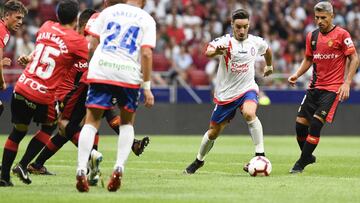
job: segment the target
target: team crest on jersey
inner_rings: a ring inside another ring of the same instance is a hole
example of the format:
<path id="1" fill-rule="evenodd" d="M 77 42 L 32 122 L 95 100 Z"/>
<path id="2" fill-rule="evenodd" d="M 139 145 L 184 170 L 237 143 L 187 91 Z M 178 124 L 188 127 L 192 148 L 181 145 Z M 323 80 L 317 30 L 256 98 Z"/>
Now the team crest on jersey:
<path id="1" fill-rule="evenodd" d="M 254 56 L 255 54 L 255 48 L 253 46 L 251 49 L 251 55 Z"/>
<path id="2" fill-rule="evenodd" d="M 6 34 L 4 37 L 3 43 L 4 43 L 5 46 L 8 42 L 10 37 L 9 34 Z"/>
<path id="3" fill-rule="evenodd" d="M 332 47 L 334 43 L 332 39 L 330 39 L 327 43 L 328 46 L 331 47 Z"/>

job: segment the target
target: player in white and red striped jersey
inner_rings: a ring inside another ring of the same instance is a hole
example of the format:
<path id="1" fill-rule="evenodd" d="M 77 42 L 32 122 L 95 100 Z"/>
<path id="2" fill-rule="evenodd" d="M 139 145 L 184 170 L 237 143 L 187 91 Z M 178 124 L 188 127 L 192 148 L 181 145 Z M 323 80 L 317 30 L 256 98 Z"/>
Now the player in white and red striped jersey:
<path id="1" fill-rule="evenodd" d="M 220 64 L 217 72 L 214 96 L 215 107 L 211 117 L 210 127 L 203 137 L 198 154 L 195 160 L 185 169 L 184 173 L 189 174 L 195 173 L 198 169 L 204 165 L 205 155 L 209 152 L 213 145 L 215 140 L 220 134 L 225 127 L 235 115 L 238 108 L 248 124 L 249 131 L 255 146 L 255 156 L 265 156 L 263 137 L 263 130 L 260 120 L 256 117 L 256 112 L 258 101 L 258 94 L 259 88 L 255 81 L 255 61 L 257 56 L 264 55 L 267 65 L 264 71 L 264 77 L 269 75 L 273 72 L 272 63 L 272 56 L 271 51 L 266 42 L 262 38 L 248 34 L 249 26 L 249 15 L 247 11 L 243 9 L 238 9 L 232 15 L 232 25 L 233 33 L 213 40 L 209 45 L 206 51 L 206 56 L 211 57 L 220 56 Z M 247 171 L 247 165 L 245 165 L 244 170 Z"/>

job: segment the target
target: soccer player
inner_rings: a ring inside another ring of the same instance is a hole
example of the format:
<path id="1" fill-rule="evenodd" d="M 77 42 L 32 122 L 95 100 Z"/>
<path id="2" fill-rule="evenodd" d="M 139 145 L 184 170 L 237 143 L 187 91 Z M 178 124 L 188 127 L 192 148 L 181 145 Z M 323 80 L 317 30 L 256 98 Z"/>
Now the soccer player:
<path id="1" fill-rule="evenodd" d="M 317 30 L 308 33 L 306 39 L 306 48 L 305 57 L 296 73 L 289 77 L 288 81 L 291 85 L 295 85 L 298 78 L 304 74 L 313 65 L 313 76 L 305 96 L 300 106 L 296 120 L 296 126 L 297 140 L 301 151 L 301 155 L 289 173 L 301 173 L 307 165 L 316 162 L 316 158 L 313 153 L 320 140 L 320 132 L 326 121 L 331 123 L 339 102 L 346 100 L 349 96 L 350 85 L 359 63 L 358 56 L 352 40 L 349 33 L 344 29 L 333 24 L 334 13 L 331 3 L 325 1 L 316 4 L 314 8 L 315 14 L 315 21 L 318 26 Z M 348 72 L 345 78 L 345 68 L 346 60 L 349 60 Z"/>
<path id="2" fill-rule="evenodd" d="M 4 147 L 0 185 L 3 186 L 12 186 L 10 179 L 10 168 L 16 156 L 19 144 L 27 132 L 28 126 L 32 120 L 43 125 L 54 126 L 56 119 L 55 102 L 55 91 L 57 87 L 63 80 L 63 76 L 76 61 L 87 59 L 88 53 L 87 42 L 85 38 L 77 33 L 74 29 L 76 25 L 77 14 L 79 10 L 79 5 L 77 1 L 73 0 L 61 0 L 57 7 L 57 16 L 60 23 L 49 21 L 45 22 L 38 31 L 36 39 L 36 47 L 31 61 L 26 67 L 16 84 L 11 103 L 12 120 L 14 127 L 7 140 Z M 18 164 L 12 170 L 24 183 L 30 184 L 31 180 L 25 166 Z"/>
<path id="3" fill-rule="evenodd" d="M 31 173 L 43 175 L 51 175 L 52 173 L 48 171 L 44 165 L 44 163 L 56 153 L 66 142 L 70 140 L 77 146 L 78 142 L 78 138 L 81 128 L 81 124 L 86 112 L 85 102 L 87 94 L 88 85 L 86 81 L 87 71 L 87 61 L 81 61 L 75 64 L 73 68 L 66 74 L 64 82 L 59 87 L 56 92 L 57 98 L 60 104 L 61 116 L 59 120 L 59 125 L 60 131 L 50 139 L 35 161 L 28 166 L 28 171 Z M 89 163 L 90 167 L 89 180 L 90 185 L 96 185 L 99 178 L 99 165 L 102 160 L 102 154 L 97 151 L 98 138 L 98 134 L 96 134 L 95 140 Z M 92 9 L 86 9 L 79 15 L 78 26 L 78 32 L 83 35 L 87 35 L 85 31 L 85 26 L 89 19 L 97 12 Z M 118 134 L 119 132 L 120 118 L 113 109 L 105 110 L 104 116 L 108 122 L 109 126 Z M 143 152 L 144 148 L 148 145 L 149 137 L 145 137 L 141 140 L 134 139 L 132 147 L 133 152 L 138 156 Z"/>
<path id="4" fill-rule="evenodd" d="M 105 109 L 112 108 L 112 99 L 116 98 L 120 112 L 121 122 L 118 142 L 117 157 L 113 172 L 107 187 L 108 191 L 116 191 L 120 188 L 122 176 L 124 172 L 124 166 L 130 152 L 134 137 L 134 128 L 135 112 L 138 105 L 139 91 L 141 84 L 144 90 L 145 106 L 152 107 L 154 103 L 154 98 L 151 91 L 150 83 L 152 60 L 152 48 L 155 47 L 156 39 L 156 24 L 153 18 L 142 9 L 147 1 L 141 0 L 128 0 L 126 4 L 121 3 L 108 7 L 100 13 L 90 31 L 92 37 L 90 43 L 90 56 L 93 53 L 89 66 L 89 70 L 87 79 L 90 84 L 86 104 L 87 108 L 85 124 L 80 133 L 78 153 L 77 181 L 76 188 L 81 192 L 87 192 L 89 189 L 86 177 L 87 159 L 90 153 L 92 144 L 96 133 L 100 125 L 102 115 Z"/>
<path id="5" fill-rule="evenodd" d="M 268 76 L 273 72 L 272 61 L 272 53 L 267 43 L 262 38 L 248 34 L 250 22 L 249 21 L 249 15 L 247 11 L 243 9 L 239 9 L 232 13 L 232 20 L 231 24 L 233 32 L 231 35 L 227 34 L 210 42 L 205 53 L 207 57 L 214 57 L 219 56 L 220 61 L 217 73 L 214 94 L 214 101 L 216 105 L 213 111 L 209 128 L 204 135 L 196 159 L 185 169 L 184 173 L 189 174 L 194 174 L 198 169 L 204 165 L 204 160 L 206 155 L 214 145 L 215 140 L 234 116 L 238 108 L 248 124 L 249 131 L 255 146 L 255 156 L 265 156 L 263 140 L 263 131 L 261 123 L 256 115 L 256 111 L 258 103 L 258 94 L 259 88 L 255 81 L 255 60 L 258 55 L 264 55 L 265 60 L 267 65 L 264 70 L 264 76 Z M 245 165 L 244 170 L 248 170 Z"/>
<path id="6" fill-rule="evenodd" d="M 6 65 L 8 66 L 11 65 L 11 59 L 7 58 L 3 58 L 4 50 L 3 50 L 9 41 L 10 37 L 10 30 L 16 32 L 20 27 L 22 23 L 23 17 L 27 14 L 27 10 L 23 4 L 19 1 L 15 0 L 10 0 L 4 4 L 4 8 L 2 17 L 0 21 L 0 90 L 5 90 L 6 88 L 6 83 L 4 79 L 3 72 L 3 66 Z M 2 113 L 4 109 L 4 107 L 2 101 L 0 99 L 0 117 Z"/>

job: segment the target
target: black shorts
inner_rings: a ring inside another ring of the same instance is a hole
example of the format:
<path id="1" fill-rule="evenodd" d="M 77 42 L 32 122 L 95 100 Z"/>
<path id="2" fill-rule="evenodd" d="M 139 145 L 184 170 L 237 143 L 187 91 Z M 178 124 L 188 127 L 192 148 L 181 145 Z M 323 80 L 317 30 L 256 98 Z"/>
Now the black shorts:
<path id="1" fill-rule="evenodd" d="M 303 117 L 310 121 L 314 115 L 316 115 L 322 118 L 326 121 L 330 123 L 333 121 L 335 114 L 339 101 L 336 93 L 325 90 L 313 89 L 309 89 L 304 97 L 300 107 L 298 111 L 298 117 Z"/>
<path id="2" fill-rule="evenodd" d="M 83 119 L 86 113 L 86 110 L 85 103 L 87 95 L 88 85 L 84 84 L 85 83 L 80 83 L 78 87 L 70 92 L 65 96 L 64 101 L 60 102 L 60 110 L 62 114 L 60 119 L 67 120 L 72 121 L 72 122 L 80 124 L 80 123 Z"/>
<path id="3" fill-rule="evenodd" d="M 11 109 L 12 117 L 11 121 L 15 124 L 22 124 L 29 125 L 31 121 L 32 120 L 37 123 L 48 124 L 56 122 L 57 118 L 57 113 L 55 109 L 55 103 L 50 105 L 36 103 L 19 94 L 14 92 L 12 96 L 11 105 Z"/>

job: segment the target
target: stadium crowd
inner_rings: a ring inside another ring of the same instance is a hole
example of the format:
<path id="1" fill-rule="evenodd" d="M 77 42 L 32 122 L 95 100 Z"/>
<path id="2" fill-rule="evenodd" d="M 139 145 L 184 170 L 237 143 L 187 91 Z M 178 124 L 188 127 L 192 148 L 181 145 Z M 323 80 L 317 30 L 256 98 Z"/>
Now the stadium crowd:
<path id="1" fill-rule="evenodd" d="M 157 44 L 154 54 L 154 62 L 153 85 L 166 86 L 176 82 L 175 78 L 179 78 L 193 86 L 210 84 L 217 68 L 217 61 L 206 58 L 204 52 L 208 42 L 217 37 L 230 32 L 231 11 L 241 8 L 247 9 L 251 15 L 251 33 L 265 38 L 270 45 L 273 52 L 275 73 L 272 77 L 264 79 L 261 74 L 266 63 L 260 59 L 257 63 L 257 80 L 261 86 L 274 89 L 285 89 L 292 88 L 287 83 L 287 77 L 296 70 L 303 59 L 306 33 L 315 29 L 316 27 L 313 21 L 313 7 L 317 1 L 309 0 L 256 0 L 252 1 L 246 0 L 148 0 L 145 10 L 149 12 L 157 22 Z M 11 40 L 5 50 L 5 55 L 14 60 L 22 54 L 29 54 L 34 48 L 35 34 L 42 23 L 49 19 L 56 20 L 55 8 L 57 0 L 21 0 L 29 10 L 22 27 Z M 334 23 L 347 29 L 351 35 L 358 51 L 360 51 L 360 0 L 333 0 L 335 15 Z M 7 67 L 6 73 L 6 80 L 9 85 L 15 83 L 21 72 L 21 67 L 14 62 L 11 67 Z M 81 0 L 81 11 L 89 7 L 101 10 L 103 0 Z M 308 70 L 307 77 L 302 77 L 298 84 L 295 88 L 306 88 L 312 72 Z M 353 84 L 354 88 L 360 90 L 360 73 L 356 74 Z"/>

